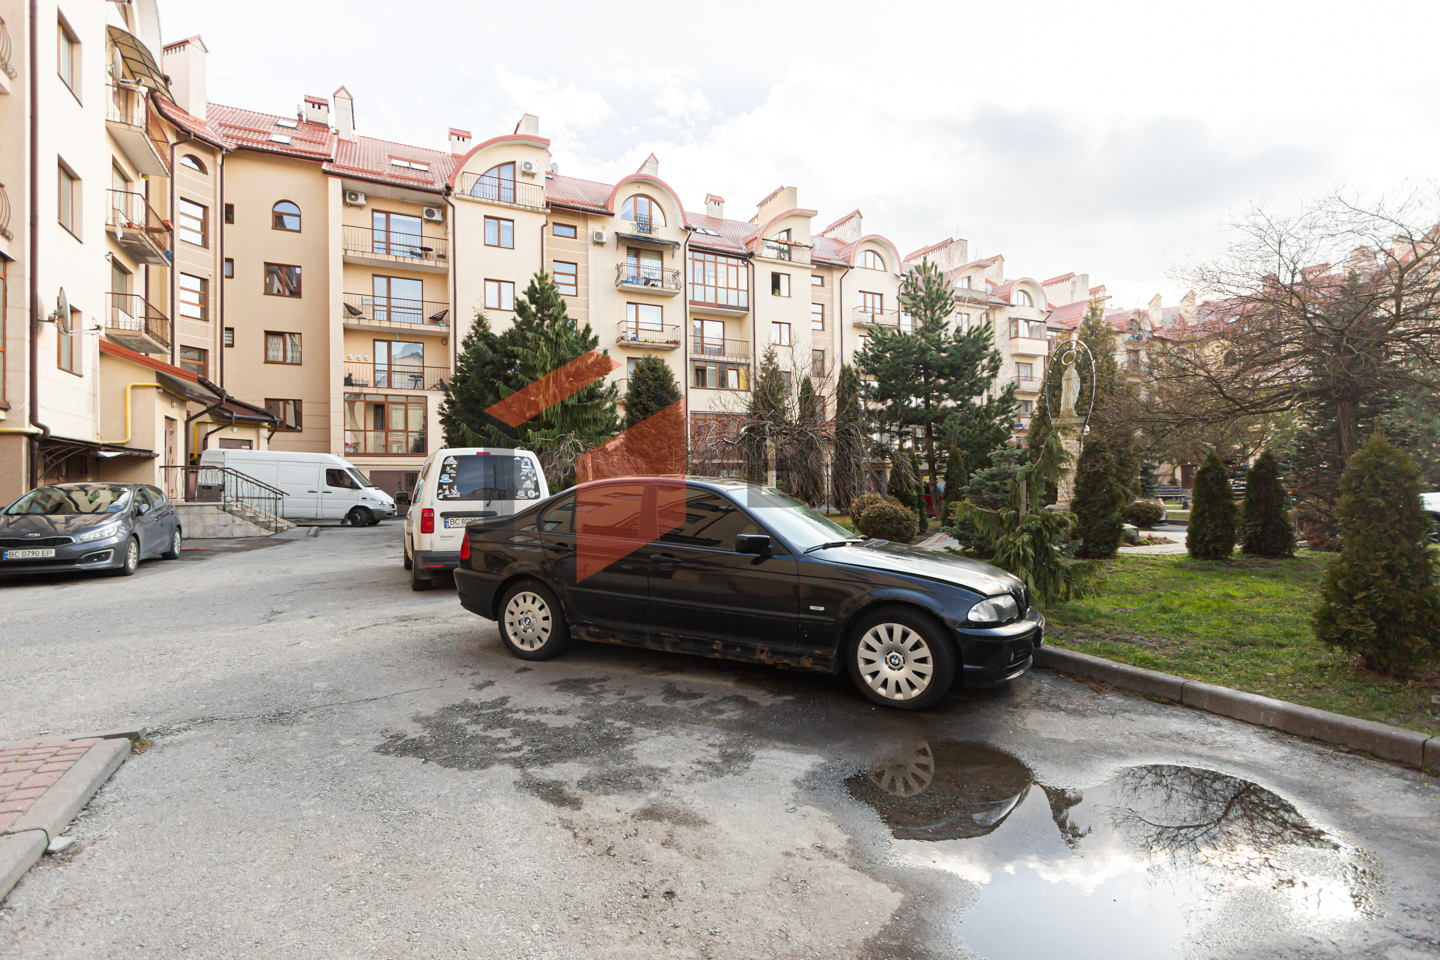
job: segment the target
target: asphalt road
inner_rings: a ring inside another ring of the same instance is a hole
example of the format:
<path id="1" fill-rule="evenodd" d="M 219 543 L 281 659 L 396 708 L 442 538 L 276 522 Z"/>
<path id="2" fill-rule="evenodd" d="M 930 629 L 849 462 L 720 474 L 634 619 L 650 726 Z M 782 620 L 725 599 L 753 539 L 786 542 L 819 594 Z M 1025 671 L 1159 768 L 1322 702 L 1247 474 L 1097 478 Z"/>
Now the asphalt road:
<path id="1" fill-rule="evenodd" d="M 1440 788 L 1426 775 L 1163 703 L 1036 674 L 995 693 L 958 693 L 922 716 L 872 708 L 842 680 L 584 643 L 557 661 L 527 665 L 505 654 L 492 624 L 462 612 L 448 583 L 414 594 L 401 567 L 398 523 L 188 552 L 180 562 L 148 561 L 135 578 L 0 582 L 0 742 L 142 725 L 155 731 L 150 749 L 129 759 L 69 830 L 79 842 L 31 870 L 0 908 L 0 956 L 9 957 L 885 958 L 1440 957 Z"/>

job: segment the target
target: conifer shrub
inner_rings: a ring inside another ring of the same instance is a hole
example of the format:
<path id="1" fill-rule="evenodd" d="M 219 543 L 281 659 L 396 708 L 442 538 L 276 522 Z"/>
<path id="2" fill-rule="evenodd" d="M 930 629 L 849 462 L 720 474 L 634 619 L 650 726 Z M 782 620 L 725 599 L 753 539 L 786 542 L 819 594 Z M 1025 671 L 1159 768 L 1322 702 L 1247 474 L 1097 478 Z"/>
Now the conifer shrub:
<path id="1" fill-rule="evenodd" d="M 1294 556 L 1296 545 L 1294 526 L 1286 506 L 1287 495 L 1281 479 L 1278 461 L 1270 451 L 1265 450 L 1248 471 L 1243 509 L 1240 519 L 1242 534 L 1241 544 L 1243 553 L 1266 558 L 1287 558 Z"/>
<path id="2" fill-rule="evenodd" d="M 1150 529 L 1165 519 L 1166 509 L 1159 503 L 1154 500 L 1135 500 L 1125 506 L 1122 514 L 1124 522 L 1131 524 L 1140 529 Z"/>
<path id="3" fill-rule="evenodd" d="M 1187 551 L 1192 558 L 1206 560 L 1227 560 L 1231 558 L 1236 538 L 1236 509 L 1226 469 L 1217 455 L 1212 451 L 1194 476 L 1193 503 L 1187 535 Z"/>
<path id="4" fill-rule="evenodd" d="M 1085 444 L 1076 466 L 1074 496 L 1070 509 L 1076 516 L 1076 536 L 1081 540 L 1076 550 L 1077 556 L 1089 559 L 1105 559 L 1115 555 L 1123 536 L 1123 511 L 1127 498 L 1127 490 L 1116 479 L 1115 463 L 1111 448 L 1106 438 L 1095 436 Z"/>
<path id="5" fill-rule="evenodd" d="M 862 534 L 868 537 L 888 540 L 900 543 L 907 543 L 914 539 L 918 529 L 913 509 L 894 502 L 882 502 L 868 507 L 855 521 L 856 528 Z"/>
<path id="6" fill-rule="evenodd" d="M 1343 474 L 1336 513 L 1342 544 L 1341 552 L 1327 570 L 1321 588 L 1321 601 L 1312 622 L 1316 637 L 1324 643 L 1358 654 L 1367 668 L 1398 677 L 1408 677 L 1440 654 L 1440 595 L 1434 581 L 1434 560 L 1428 541 L 1433 526 L 1420 501 L 1418 471 L 1408 456 L 1390 443 L 1383 431 L 1377 431 L 1351 458 Z"/>
<path id="7" fill-rule="evenodd" d="M 925 502 L 925 485 L 922 475 L 920 462 L 916 453 L 911 450 L 910 457 L 913 475 L 915 479 L 910 488 L 911 496 L 911 505 L 915 512 L 917 521 L 917 530 L 924 530 L 928 528 L 929 520 Z"/>
<path id="8" fill-rule="evenodd" d="M 899 503 L 885 495 L 877 493 L 866 493 L 854 499 L 850 504 L 849 513 L 852 521 L 858 521 L 859 516 L 868 508 L 875 505 L 885 503 Z"/>
<path id="9" fill-rule="evenodd" d="M 950 523 L 953 519 L 950 505 L 962 497 L 962 489 L 966 480 L 965 471 L 964 456 L 959 447 L 953 444 L 949 447 L 946 461 L 944 501 L 939 514 L 942 525 Z"/>

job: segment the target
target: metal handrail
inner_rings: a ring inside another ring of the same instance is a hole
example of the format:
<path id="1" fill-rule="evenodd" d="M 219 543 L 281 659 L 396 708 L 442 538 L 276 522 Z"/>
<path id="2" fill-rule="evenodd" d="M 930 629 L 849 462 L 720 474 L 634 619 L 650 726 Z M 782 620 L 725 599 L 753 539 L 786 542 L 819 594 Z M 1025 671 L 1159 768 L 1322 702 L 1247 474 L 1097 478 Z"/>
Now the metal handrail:
<path id="1" fill-rule="evenodd" d="M 8 228 L 11 212 L 10 202 L 3 183 L 0 183 L 0 236 L 7 240 L 13 240 L 13 235 Z M 4 21 L 0 21 L 1 26 Z"/>
<path id="2" fill-rule="evenodd" d="M 111 292 L 110 296 L 110 308 L 106 321 L 107 328 L 127 332 L 143 332 L 156 342 L 165 347 L 169 347 L 171 343 L 169 318 L 139 294 Z"/>
<path id="3" fill-rule="evenodd" d="M 110 82 L 107 86 L 107 120 L 144 129 L 163 166 L 170 170 L 169 142 L 158 114 L 150 106 L 148 93 L 143 89 Z"/>
<path id="4" fill-rule="evenodd" d="M 154 235 L 163 235 L 162 247 L 169 249 L 172 226 L 153 209 L 144 195 L 133 191 L 107 189 L 107 195 L 110 202 L 106 222 L 107 226 L 129 227 L 143 230 Z"/>
<path id="5" fill-rule="evenodd" d="M 852 311 L 854 322 L 858 324 L 876 324 L 888 326 L 901 326 L 900 310 L 896 309 L 888 309 L 874 310 L 859 306 L 855 306 Z"/>
<path id="6" fill-rule="evenodd" d="M 10 36 L 4 20 L 0 17 L 0 69 L 12 80 L 18 78 L 18 72 L 11 64 L 12 49 Z"/>
<path id="7" fill-rule="evenodd" d="M 654 268 L 626 262 L 616 264 L 616 286 L 624 285 L 656 288 L 679 292 L 682 288 L 682 280 L 681 271 L 676 268 Z"/>
<path id="8" fill-rule="evenodd" d="M 458 194 L 492 202 L 538 210 L 546 209 L 547 204 L 543 185 L 466 172 L 460 175 Z"/>
<path id="9" fill-rule="evenodd" d="M 697 357 L 735 357 L 749 359 L 749 341 L 713 338 L 697 338 L 692 340 L 690 354 Z"/>
<path id="10" fill-rule="evenodd" d="M 167 496 L 178 502 L 195 503 L 244 504 L 267 520 L 277 522 L 283 519 L 285 492 L 229 467 L 205 465 L 161 465 Z"/>
<path id="11" fill-rule="evenodd" d="M 344 253 L 351 254 L 448 265 L 448 239 L 441 237 L 408 233 L 395 230 L 377 230 L 368 227 L 343 225 Z"/>
<path id="12" fill-rule="evenodd" d="M 380 363 L 346 360 L 345 365 L 344 387 L 352 387 L 382 389 L 439 390 L 444 379 L 449 376 L 448 367 L 412 366 L 399 363 Z"/>
<path id="13" fill-rule="evenodd" d="M 617 337 L 619 341 L 632 342 L 640 345 L 649 344 L 678 347 L 680 343 L 680 327 L 676 325 L 665 325 L 658 327 L 631 326 L 627 321 L 622 320 L 617 323 Z"/>
<path id="14" fill-rule="evenodd" d="M 616 381 L 617 393 L 617 400 L 624 401 L 628 393 L 630 379 L 627 378 Z"/>
<path id="15" fill-rule="evenodd" d="M 445 301 L 432 301 L 393 297 L 378 297 L 373 295 L 356 293 L 344 293 L 342 307 L 344 320 L 363 320 L 448 326 L 449 303 Z"/>

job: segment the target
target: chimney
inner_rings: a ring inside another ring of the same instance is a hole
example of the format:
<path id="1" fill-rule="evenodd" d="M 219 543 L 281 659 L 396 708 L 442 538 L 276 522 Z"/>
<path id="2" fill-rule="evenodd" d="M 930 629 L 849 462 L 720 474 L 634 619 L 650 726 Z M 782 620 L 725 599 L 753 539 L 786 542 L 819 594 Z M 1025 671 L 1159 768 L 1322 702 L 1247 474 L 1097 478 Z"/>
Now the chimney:
<path id="1" fill-rule="evenodd" d="M 552 162 L 549 167 L 550 174 L 554 175 L 558 175 L 560 171 L 559 167 L 558 162 Z"/>
<path id="2" fill-rule="evenodd" d="M 1181 300 L 1181 314 L 1187 324 L 1195 324 L 1198 314 L 1196 299 L 1196 294 L 1194 290 L 1190 290 Z"/>
<path id="3" fill-rule="evenodd" d="M 724 201 L 722 197 L 712 194 L 707 194 L 704 200 L 706 215 L 716 219 L 723 219 L 723 209 Z"/>
<path id="4" fill-rule="evenodd" d="M 642 174 L 658 178 L 659 174 L 659 163 L 658 159 L 652 151 L 635 173 Z"/>
<path id="5" fill-rule="evenodd" d="M 449 134 L 449 144 L 452 155 L 462 155 L 468 151 L 471 138 L 471 132 L 469 131 L 451 127 L 448 132 Z"/>
<path id="6" fill-rule="evenodd" d="M 1156 293 L 1149 302 L 1147 309 L 1150 327 L 1151 330 L 1158 330 L 1162 329 L 1163 310 L 1162 309 L 1162 294 Z"/>
<path id="7" fill-rule="evenodd" d="M 539 137 L 539 121 L 538 117 L 527 113 L 520 120 L 515 129 L 515 134 L 520 135 L 534 136 Z"/>
<path id="8" fill-rule="evenodd" d="M 207 107 L 206 90 L 206 58 L 207 50 L 200 36 L 196 36 L 167 45 L 162 49 L 162 71 L 170 77 L 170 88 L 176 103 L 187 112 L 201 120 L 205 120 Z"/>
<path id="9" fill-rule="evenodd" d="M 303 113 L 305 122 L 329 126 L 329 102 L 324 98 L 306 94 L 304 98 Z"/>
<path id="10" fill-rule="evenodd" d="M 335 105 L 335 122 L 339 139 L 346 141 L 355 141 L 355 131 L 353 98 L 345 87 L 341 86 L 333 94 Z"/>

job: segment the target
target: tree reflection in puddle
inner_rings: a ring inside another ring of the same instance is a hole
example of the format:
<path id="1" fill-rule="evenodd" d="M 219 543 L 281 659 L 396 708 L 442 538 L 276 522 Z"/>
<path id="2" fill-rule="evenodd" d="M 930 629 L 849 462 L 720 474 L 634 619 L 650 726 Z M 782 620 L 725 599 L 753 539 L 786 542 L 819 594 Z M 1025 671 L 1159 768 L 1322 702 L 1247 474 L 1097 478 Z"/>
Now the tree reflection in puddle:
<path id="1" fill-rule="evenodd" d="M 1038 784 L 1028 766 L 1011 755 L 980 744 L 946 742 L 920 745 L 884 768 L 850 778 L 846 784 L 854 798 L 873 807 L 891 829 L 896 860 L 906 865 L 942 869 L 980 886 L 979 896 L 964 914 L 959 934 L 971 949 L 992 960 L 1040 957 L 1158 958 L 1355 919 L 1367 910 L 1371 881 L 1364 857 L 1308 822 L 1288 801 L 1250 781 L 1211 770 L 1166 764 L 1125 768 L 1101 784 L 1078 790 Z"/>

